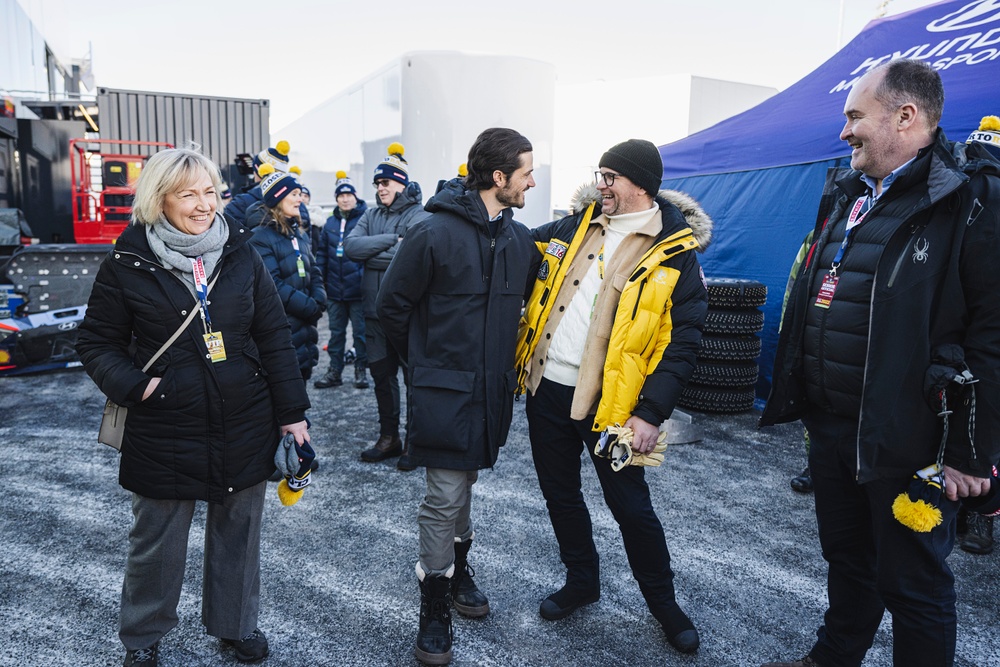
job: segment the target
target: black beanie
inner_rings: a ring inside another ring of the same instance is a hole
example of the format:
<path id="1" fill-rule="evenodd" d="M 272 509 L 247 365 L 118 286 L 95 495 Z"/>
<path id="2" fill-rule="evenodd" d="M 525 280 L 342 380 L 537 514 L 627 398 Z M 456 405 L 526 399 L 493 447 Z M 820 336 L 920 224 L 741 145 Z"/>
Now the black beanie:
<path id="1" fill-rule="evenodd" d="M 612 169 L 628 178 L 651 196 L 656 196 L 661 185 L 663 173 L 663 164 L 658 150 L 652 142 L 639 139 L 631 139 L 616 145 L 603 154 L 599 163 L 599 167 Z"/>

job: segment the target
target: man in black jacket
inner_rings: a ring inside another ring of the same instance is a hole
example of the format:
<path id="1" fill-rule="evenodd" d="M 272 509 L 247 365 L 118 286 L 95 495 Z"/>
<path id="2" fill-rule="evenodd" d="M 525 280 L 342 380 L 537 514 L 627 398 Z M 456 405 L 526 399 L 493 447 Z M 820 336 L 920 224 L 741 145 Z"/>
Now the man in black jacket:
<path id="1" fill-rule="evenodd" d="M 811 437 L 810 459 L 820 540 L 828 568 L 828 607 L 814 647 L 799 661 L 768 663 L 770 667 L 860 666 L 886 609 L 893 615 L 893 661 L 896 666 L 953 665 L 956 642 L 955 580 L 945 561 L 954 544 L 958 498 L 980 495 L 988 491 L 991 467 L 1000 455 L 1000 311 L 996 304 L 995 262 L 1000 253 L 1000 164 L 987 158 L 969 161 L 965 145 L 948 143 L 938 126 L 945 97 L 939 74 L 923 61 L 899 59 L 870 70 L 852 87 L 845 104 L 846 123 L 840 137 L 852 147 L 851 172 L 836 182 L 841 191 L 792 287 L 777 350 L 772 392 L 760 423 L 767 425 L 801 418 Z M 942 489 L 939 526 L 911 528 L 895 518 L 895 503 L 909 499 L 910 488 L 933 487 L 912 481 L 917 470 L 930 475 Z M 979 381 L 969 386 L 947 381 L 967 370 Z M 952 414 L 945 418 L 941 391 Z"/>
<path id="2" fill-rule="evenodd" d="M 489 602 L 473 583 L 467 558 L 474 534 L 470 516 L 471 490 L 480 469 L 493 467 L 510 427 L 516 380 L 514 361 L 516 334 L 524 293 L 539 259 L 527 228 L 512 219 L 511 208 L 523 208 L 525 192 L 534 186 L 531 143 L 517 132 L 502 128 L 485 129 L 469 151 L 467 179 L 450 181 L 426 204 L 431 216 L 410 227 L 384 277 L 376 306 L 386 336 L 406 364 L 410 387 L 410 414 L 406 440 L 412 463 L 426 467 L 427 492 L 419 512 L 420 554 L 416 567 L 421 593 L 420 629 L 416 641 L 416 657 L 427 664 L 447 664 L 451 657 L 450 599 L 461 614 L 476 618 L 489 614 Z"/>

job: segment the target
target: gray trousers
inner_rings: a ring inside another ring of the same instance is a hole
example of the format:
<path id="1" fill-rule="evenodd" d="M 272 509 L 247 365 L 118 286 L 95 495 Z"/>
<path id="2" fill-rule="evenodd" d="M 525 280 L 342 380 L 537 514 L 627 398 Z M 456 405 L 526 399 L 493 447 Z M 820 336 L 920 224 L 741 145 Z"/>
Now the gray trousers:
<path id="1" fill-rule="evenodd" d="M 426 493 L 418 514 L 420 567 L 429 576 L 444 576 L 454 561 L 454 542 L 470 540 L 473 532 L 470 514 L 471 506 L 471 490 L 478 478 L 478 471 L 461 471 L 427 467 L 426 472 Z"/>
<path id="2" fill-rule="evenodd" d="M 159 500 L 133 494 L 132 506 L 134 521 L 129 537 L 129 551 L 122 591 L 119 636 L 127 651 L 152 646 L 178 623 L 177 608 L 183 583 L 189 533 L 196 502 L 192 500 Z M 239 639 L 256 629 L 259 609 L 260 574 L 260 534 L 266 482 L 261 483 L 227 497 L 223 504 L 208 503 L 205 531 L 202 602 L 202 621 L 209 635 L 222 638 Z"/>

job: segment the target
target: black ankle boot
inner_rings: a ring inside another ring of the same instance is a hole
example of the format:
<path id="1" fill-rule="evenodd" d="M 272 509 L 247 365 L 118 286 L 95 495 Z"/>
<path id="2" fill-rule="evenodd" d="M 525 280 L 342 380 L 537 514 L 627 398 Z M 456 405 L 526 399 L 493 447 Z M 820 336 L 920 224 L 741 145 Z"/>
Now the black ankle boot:
<path id="1" fill-rule="evenodd" d="M 670 602 L 663 606 L 651 610 L 654 616 L 660 623 L 669 642 L 677 651 L 687 654 L 694 653 L 699 648 L 700 638 L 691 620 L 675 602 Z"/>
<path id="2" fill-rule="evenodd" d="M 473 580 L 475 573 L 468 563 L 468 554 L 472 544 L 472 538 L 468 540 L 455 543 L 455 559 L 454 563 L 455 571 L 451 581 L 451 594 L 455 609 L 464 616 L 474 618 L 487 616 L 490 610 L 488 599 L 477 587 Z"/>
<path id="3" fill-rule="evenodd" d="M 441 576 L 426 576 L 420 583 L 421 600 L 419 629 L 416 641 L 415 655 L 424 665 L 446 665 L 451 661 L 453 636 L 450 609 L 450 597 L 451 579 Z"/>

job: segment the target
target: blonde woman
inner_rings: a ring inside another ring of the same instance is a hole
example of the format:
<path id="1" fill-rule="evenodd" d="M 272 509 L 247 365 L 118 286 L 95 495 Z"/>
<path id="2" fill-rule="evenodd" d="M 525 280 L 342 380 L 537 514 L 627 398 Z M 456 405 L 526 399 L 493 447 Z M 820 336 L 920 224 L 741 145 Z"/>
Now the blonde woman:
<path id="1" fill-rule="evenodd" d="M 207 501 L 201 617 L 208 633 L 234 649 L 239 661 L 257 661 L 269 654 L 267 640 L 257 627 L 260 580 L 260 531 L 266 481 L 274 470 L 273 458 L 280 436 L 291 432 L 298 441 L 308 441 L 304 411 L 310 407 L 278 295 L 261 259 L 248 243 L 250 232 L 222 216 L 219 169 L 196 150 L 169 149 L 150 157 L 136 184 L 133 219 L 100 267 L 76 345 L 86 370 L 105 395 L 129 409 L 121 452 L 119 483 L 132 493 L 133 521 L 121 601 L 120 637 L 127 651 L 125 666 L 156 667 L 160 639 L 178 623 L 176 610 L 182 586 L 188 537 L 196 501 Z M 140 370 L 184 323 L 193 308 L 199 313 L 146 372 Z"/>

